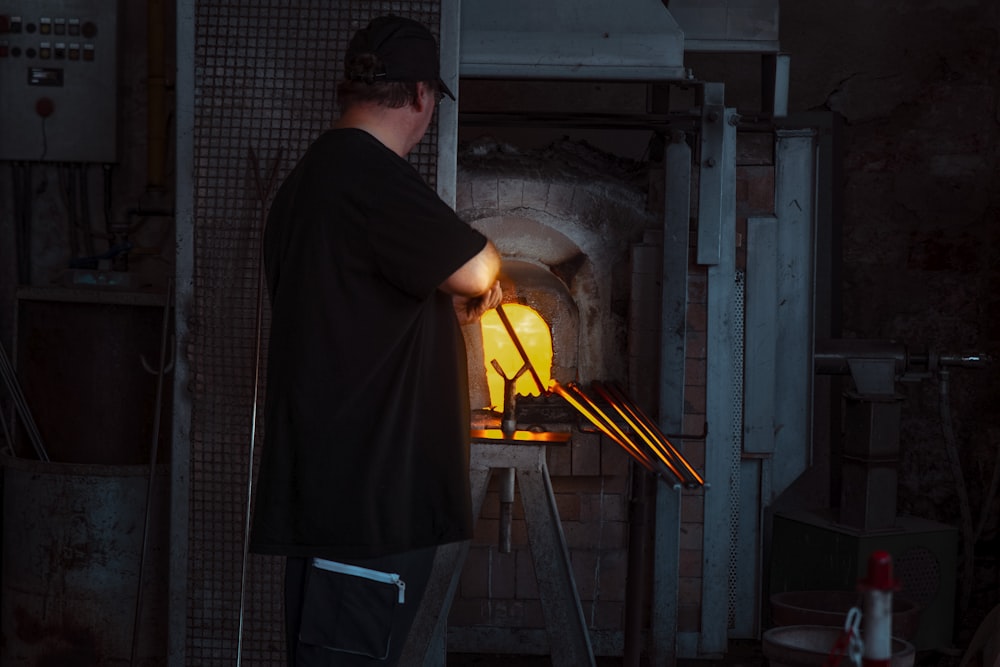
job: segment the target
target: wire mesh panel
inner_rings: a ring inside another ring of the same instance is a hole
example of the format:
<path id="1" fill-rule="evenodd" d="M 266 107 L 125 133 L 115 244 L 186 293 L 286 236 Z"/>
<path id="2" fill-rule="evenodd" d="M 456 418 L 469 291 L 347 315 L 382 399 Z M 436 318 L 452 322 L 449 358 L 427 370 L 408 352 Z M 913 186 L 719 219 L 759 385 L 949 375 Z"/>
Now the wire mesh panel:
<path id="1" fill-rule="evenodd" d="M 263 354 L 258 354 L 258 312 L 267 336 L 267 298 L 260 298 L 260 240 L 267 209 L 278 185 L 310 143 L 335 120 L 335 89 L 348 39 L 374 16 L 391 12 L 417 19 L 436 31 L 440 23 L 440 2 L 389 2 L 305 0 L 290 5 L 282 0 L 253 2 L 206 0 L 195 3 L 194 231 L 193 311 L 189 325 L 192 404 L 188 584 L 185 663 L 202 667 L 235 664 L 243 607 L 242 658 L 245 664 L 284 664 L 282 593 L 284 560 L 251 555 L 246 572 L 246 587 L 242 586 L 247 502 L 254 439 L 262 446 L 262 423 L 254 407 L 263 404 Z M 409 158 L 433 186 L 437 157 L 437 131 L 433 129 Z"/>
<path id="2" fill-rule="evenodd" d="M 741 516 L 742 498 L 740 490 L 743 436 L 744 351 L 746 277 L 744 272 L 737 270 L 735 284 L 733 323 L 733 421 L 732 427 L 733 445 L 730 454 L 730 479 L 729 483 L 730 527 L 731 540 L 729 553 L 728 606 L 728 628 L 734 628 L 739 610 L 738 605 L 738 589 L 737 584 L 741 577 L 745 577 L 745 562 L 741 562 L 740 535 L 740 522 L 748 519 Z"/>

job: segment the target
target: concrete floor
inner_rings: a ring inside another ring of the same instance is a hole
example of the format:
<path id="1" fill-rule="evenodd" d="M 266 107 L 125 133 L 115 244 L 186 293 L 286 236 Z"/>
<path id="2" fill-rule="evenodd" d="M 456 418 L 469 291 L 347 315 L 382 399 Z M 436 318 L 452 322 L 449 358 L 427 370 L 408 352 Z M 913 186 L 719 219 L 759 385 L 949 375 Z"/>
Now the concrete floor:
<path id="1" fill-rule="evenodd" d="M 730 641 L 730 650 L 722 660 L 705 660 L 679 659 L 675 667 L 768 667 L 768 661 L 764 656 L 759 642 L 747 640 Z M 453 654 L 448 654 L 447 667 L 551 667 L 551 659 L 547 656 L 489 655 L 481 654 Z M 914 667 L 958 667 L 960 663 L 960 656 L 930 651 L 918 651 L 914 658 Z M 597 657 L 595 667 L 623 667 L 622 658 L 606 657 Z M 650 667 L 648 662 L 644 657 L 638 667 Z M 842 661 L 840 665 L 851 665 L 846 661 Z"/>
<path id="2" fill-rule="evenodd" d="M 731 641 L 729 651 L 722 660 L 692 660 L 682 659 L 677 661 L 677 667 L 710 667 L 715 665 L 731 667 L 763 667 L 767 663 L 762 653 L 760 643 L 751 641 Z M 448 655 L 447 667 L 550 667 L 552 663 L 548 656 L 527 656 L 472 654 L 459 654 L 453 653 Z M 616 657 L 596 657 L 596 667 L 623 667 L 623 659 Z M 648 663 L 644 658 L 638 667 L 648 667 Z"/>

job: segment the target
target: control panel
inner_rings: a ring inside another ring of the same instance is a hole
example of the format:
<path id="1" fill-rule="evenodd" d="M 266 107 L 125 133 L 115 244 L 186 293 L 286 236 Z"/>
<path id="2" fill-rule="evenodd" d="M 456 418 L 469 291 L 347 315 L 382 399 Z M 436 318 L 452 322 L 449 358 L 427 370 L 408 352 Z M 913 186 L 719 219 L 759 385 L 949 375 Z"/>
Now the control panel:
<path id="1" fill-rule="evenodd" d="M 118 0 L 0 0 L 0 160 L 112 163 L 117 160 L 117 122 Z"/>

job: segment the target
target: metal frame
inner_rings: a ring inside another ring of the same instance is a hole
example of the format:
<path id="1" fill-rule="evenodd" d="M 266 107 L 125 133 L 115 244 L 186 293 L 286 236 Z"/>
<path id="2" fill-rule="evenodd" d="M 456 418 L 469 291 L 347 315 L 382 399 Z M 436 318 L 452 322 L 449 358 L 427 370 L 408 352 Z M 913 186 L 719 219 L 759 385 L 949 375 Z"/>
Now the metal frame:
<path id="1" fill-rule="evenodd" d="M 660 426 L 665 433 L 682 433 L 684 412 L 688 294 L 688 256 L 690 229 L 691 150 L 682 131 L 672 136 L 665 153 L 665 190 L 661 330 L 660 400 L 659 404 Z M 679 594 L 679 566 L 681 506 L 680 486 L 670 488 L 658 483 L 656 488 L 653 590 L 650 634 L 652 663 L 658 665 L 670 663 L 676 655 L 677 605 Z"/>
<path id="2" fill-rule="evenodd" d="M 177 0 L 177 166 L 176 326 L 171 498 L 168 664 L 179 667 L 185 664 L 187 605 L 187 572 L 191 406 L 187 389 L 191 376 L 184 349 L 189 335 L 187 317 L 193 298 L 193 220 L 194 37 L 196 0 Z M 677 634 L 680 498 L 679 489 L 661 488 L 658 494 L 652 644 L 659 661 L 671 662 L 677 657 L 702 657 L 725 652 L 727 627 L 725 574 L 729 545 L 727 482 L 731 437 L 723 427 L 709 433 L 706 443 L 706 475 L 715 485 L 705 493 L 704 580 L 701 633 Z M 706 215 L 712 224 L 699 225 L 699 261 L 710 266 L 708 422 L 723 424 L 732 420 L 732 400 L 726 388 L 732 373 L 732 341 L 725 325 L 732 307 L 735 206 L 735 111 L 723 107 L 721 84 L 708 84 L 702 123 L 702 181 L 698 197 L 702 206 L 716 200 L 722 206 Z M 499 64 L 485 70 L 462 64 L 460 0 L 442 0 L 440 35 L 443 77 L 459 95 L 458 74 L 500 77 L 647 80 L 686 80 L 690 73 L 676 66 L 638 69 L 615 63 L 606 67 L 566 66 L 520 69 Z M 681 142 L 668 148 L 668 193 L 679 193 L 677 200 L 669 200 L 663 252 L 683 255 L 665 264 L 665 285 L 686 287 L 669 293 L 670 303 L 665 302 L 664 331 L 673 327 L 686 308 L 687 235 L 690 188 L 690 148 Z M 438 191 L 446 202 L 455 203 L 458 104 L 444 105 L 439 112 Z M 661 390 L 668 390 L 660 406 L 664 432 L 682 432 L 684 381 L 672 382 L 665 371 L 661 377 Z M 664 353 L 671 352 L 671 373 L 682 372 L 673 379 L 683 378 L 684 344 L 682 340 L 664 340 Z M 787 86 L 787 60 L 776 60 L 775 113 L 781 106 L 780 94 Z M 792 176 L 801 163 L 786 170 L 784 192 L 792 193 L 804 184 Z M 762 496 L 772 491 L 770 464 L 758 470 Z M 787 137 L 788 156 L 795 156 L 793 137 Z M 783 483 L 788 470 L 777 469 L 778 484 Z M 801 204 L 792 195 L 778 205 Z M 715 159 L 715 166 L 706 168 L 705 158 Z M 444 663 L 428 655 L 428 665 Z M 813 173 L 808 170 L 797 177 L 806 180 Z M 753 480 L 755 473 L 750 468 L 746 477 Z M 461 545 L 454 557 L 464 557 Z M 808 433 L 797 443 L 808 442 Z M 686 161 L 687 173 L 679 167 Z"/>
<path id="3" fill-rule="evenodd" d="M 811 464 L 811 448 L 802 444 L 811 442 L 812 424 L 813 355 L 815 262 L 815 185 L 816 171 L 815 130 L 778 130 L 775 149 L 775 209 L 778 230 L 776 263 L 775 320 L 774 343 L 778 353 L 772 375 L 774 390 L 773 414 L 775 423 L 783 426 L 774 434 L 774 454 L 771 459 L 773 487 L 768 490 L 769 500 L 788 487 Z"/>
<path id="4" fill-rule="evenodd" d="M 708 84 L 703 107 L 700 202 L 713 198 L 720 205 L 704 231 L 703 218 L 699 215 L 698 262 L 708 265 L 707 339 L 706 343 L 707 367 L 706 422 L 716 426 L 708 430 L 705 441 L 705 477 L 711 484 L 704 495 L 704 518 L 701 631 L 698 641 L 698 657 L 722 656 L 726 651 L 728 638 L 728 567 L 732 536 L 729 518 L 731 454 L 734 446 L 733 437 L 734 410 L 731 386 L 734 375 L 734 334 L 731 321 L 735 307 L 735 259 L 736 111 L 724 107 L 722 84 Z M 703 241 L 708 250 L 701 252 Z"/>
<path id="5" fill-rule="evenodd" d="M 689 77 L 683 65 L 684 34 L 672 16 L 659 0 L 631 0 L 626 11 L 608 11 L 604 0 L 576 0 L 571 3 L 537 2 L 533 0 L 509 0 L 502 4 L 486 0 L 465 0 L 465 15 L 462 22 L 463 40 L 461 52 L 462 75 L 472 77 L 504 77 L 518 79 L 565 79 L 610 80 L 685 79 Z"/>
<path id="6" fill-rule="evenodd" d="M 454 91 L 458 99 L 438 106 L 438 120 L 437 190 L 440 197 L 450 206 L 455 207 L 457 195 L 458 111 L 461 94 L 458 75 L 458 68 L 460 48 L 460 12 L 461 0 L 441 0 L 441 20 L 439 36 L 439 42 L 441 66 L 441 77 L 450 90 Z"/>
<path id="7" fill-rule="evenodd" d="M 483 506 L 489 482 L 494 470 L 505 471 L 512 469 L 520 489 L 525 522 L 540 598 L 548 632 L 547 642 L 553 665 L 557 667 L 582 667 L 595 665 L 594 652 L 579 598 L 567 547 L 546 463 L 546 445 L 521 443 L 515 445 L 472 442 L 470 472 L 473 516 L 478 516 Z M 421 664 L 425 667 L 439 667 L 447 662 L 447 617 L 469 549 L 467 541 L 439 548 L 430 582 L 400 664 Z"/>
<path id="8" fill-rule="evenodd" d="M 192 378 L 186 347 L 190 333 L 187 315 L 194 299 L 194 172 L 195 54 L 195 0 L 177 0 L 176 65 L 176 98 L 175 264 L 174 371 L 170 487 L 170 523 L 167 630 L 167 664 L 171 667 L 183 667 L 186 662 L 186 649 L 190 479 L 188 473 L 191 457 L 191 399 L 188 387 Z"/>

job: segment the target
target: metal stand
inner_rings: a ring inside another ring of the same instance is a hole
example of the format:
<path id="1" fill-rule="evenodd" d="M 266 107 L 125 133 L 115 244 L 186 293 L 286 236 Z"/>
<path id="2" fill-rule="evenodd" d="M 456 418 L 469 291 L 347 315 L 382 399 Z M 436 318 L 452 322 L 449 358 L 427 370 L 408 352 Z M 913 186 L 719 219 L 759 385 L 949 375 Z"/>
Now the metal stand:
<path id="1" fill-rule="evenodd" d="M 595 664 L 591 643 L 570 564 L 569 556 L 546 464 L 545 445 L 517 438 L 498 440 L 473 438 L 471 454 L 470 474 L 474 517 L 478 516 L 482 507 L 491 475 L 496 468 L 502 472 L 513 468 L 521 494 L 529 543 L 549 639 L 551 661 L 554 667 L 582 667 Z M 469 542 L 440 547 L 422 606 L 415 623 L 401 664 L 421 664 L 425 667 L 440 667 L 446 664 L 447 646 L 447 617 L 469 548 Z"/>

